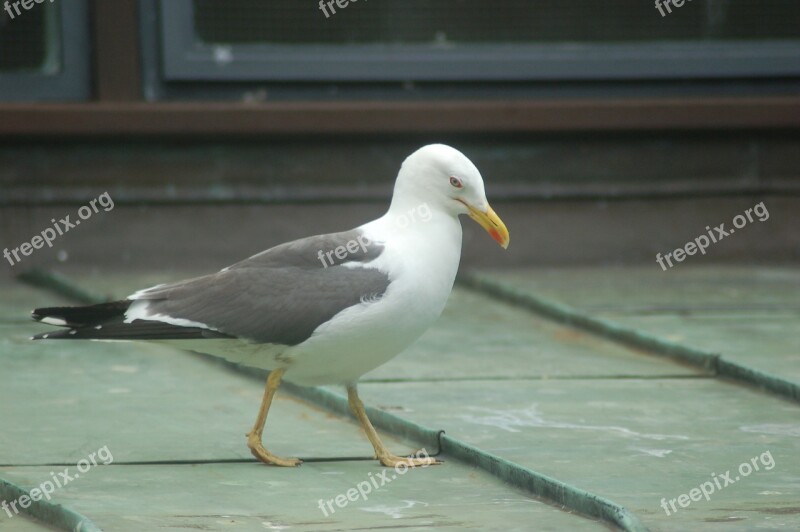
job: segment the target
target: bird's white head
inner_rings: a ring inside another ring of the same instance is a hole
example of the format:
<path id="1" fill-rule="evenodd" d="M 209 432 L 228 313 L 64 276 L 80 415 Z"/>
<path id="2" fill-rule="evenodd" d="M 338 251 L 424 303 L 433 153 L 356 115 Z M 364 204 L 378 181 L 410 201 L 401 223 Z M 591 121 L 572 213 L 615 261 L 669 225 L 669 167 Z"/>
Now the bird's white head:
<path id="1" fill-rule="evenodd" d="M 490 206 L 486 198 L 483 180 L 479 171 L 469 159 L 459 151 L 449 146 L 441 144 L 430 144 L 419 149 L 406 158 L 402 165 L 396 181 L 393 198 L 393 207 L 401 208 L 415 202 L 428 204 L 432 208 L 457 216 L 465 213 L 477 222 L 505 249 L 509 243 L 509 234 L 505 225 Z"/>

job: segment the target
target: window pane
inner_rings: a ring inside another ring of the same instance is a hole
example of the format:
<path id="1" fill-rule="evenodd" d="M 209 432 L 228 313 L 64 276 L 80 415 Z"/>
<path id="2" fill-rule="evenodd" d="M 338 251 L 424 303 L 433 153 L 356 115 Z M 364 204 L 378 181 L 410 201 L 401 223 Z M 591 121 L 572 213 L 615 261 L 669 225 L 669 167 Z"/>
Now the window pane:
<path id="1" fill-rule="evenodd" d="M 661 17 L 652 0 L 375 0 L 352 1 L 342 10 L 333 0 L 328 19 L 312 0 L 194 0 L 196 32 L 200 40 L 209 43 L 343 44 L 348 43 L 448 43 L 620 42 L 666 40 L 784 39 L 800 37 L 800 0 L 688 0 L 679 8 L 671 5 L 672 12 Z"/>
<path id="2" fill-rule="evenodd" d="M 48 58 L 47 30 L 45 9 L 32 9 L 28 11 L 22 11 L 20 15 L 15 15 L 12 20 L 5 10 L 0 11 L 0 71 L 42 70 Z"/>

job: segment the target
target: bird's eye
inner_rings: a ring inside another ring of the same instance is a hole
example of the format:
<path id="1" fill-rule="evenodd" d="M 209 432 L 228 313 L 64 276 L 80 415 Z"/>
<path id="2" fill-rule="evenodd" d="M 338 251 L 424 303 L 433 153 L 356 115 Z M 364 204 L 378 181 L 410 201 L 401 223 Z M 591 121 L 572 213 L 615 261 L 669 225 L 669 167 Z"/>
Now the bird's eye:
<path id="1" fill-rule="evenodd" d="M 463 184 L 461 180 L 456 177 L 452 176 L 451 176 L 449 181 L 452 186 L 456 188 L 463 188 Z"/>

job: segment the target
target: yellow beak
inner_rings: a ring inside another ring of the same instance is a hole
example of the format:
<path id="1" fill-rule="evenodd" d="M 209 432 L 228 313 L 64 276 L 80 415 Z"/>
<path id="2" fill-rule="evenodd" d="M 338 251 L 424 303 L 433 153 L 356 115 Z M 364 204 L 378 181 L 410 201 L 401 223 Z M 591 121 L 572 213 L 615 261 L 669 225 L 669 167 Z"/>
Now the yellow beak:
<path id="1" fill-rule="evenodd" d="M 486 212 L 482 212 L 472 206 L 465 203 L 469 211 L 468 215 L 485 229 L 498 244 L 506 250 L 510 240 L 510 236 L 508 230 L 503 222 L 497 215 L 491 207 L 487 207 Z"/>

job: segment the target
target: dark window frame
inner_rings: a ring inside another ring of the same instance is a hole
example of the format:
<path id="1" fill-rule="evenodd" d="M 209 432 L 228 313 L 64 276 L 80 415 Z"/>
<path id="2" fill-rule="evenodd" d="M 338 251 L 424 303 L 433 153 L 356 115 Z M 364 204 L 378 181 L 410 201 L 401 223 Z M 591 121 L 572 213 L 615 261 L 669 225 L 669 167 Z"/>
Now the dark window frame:
<path id="1" fill-rule="evenodd" d="M 163 0 L 158 3 L 159 32 L 162 48 L 162 75 L 165 82 L 217 81 L 229 82 L 401 82 L 405 80 L 439 82 L 477 81 L 485 82 L 610 81 L 654 81 L 676 79 L 718 79 L 800 77 L 800 40 L 760 41 L 691 41 L 613 44 L 550 44 L 464 45 L 446 49 L 414 44 L 389 47 L 378 45 L 286 45 L 264 44 L 209 45 L 196 40 L 191 23 L 194 19 L 192 0 Z"/>

